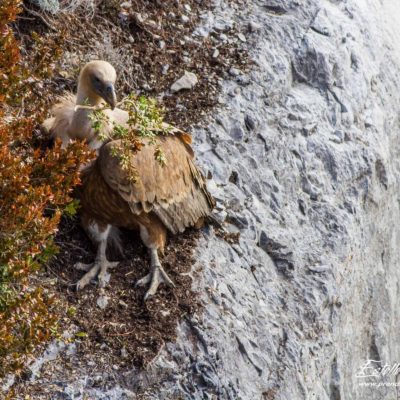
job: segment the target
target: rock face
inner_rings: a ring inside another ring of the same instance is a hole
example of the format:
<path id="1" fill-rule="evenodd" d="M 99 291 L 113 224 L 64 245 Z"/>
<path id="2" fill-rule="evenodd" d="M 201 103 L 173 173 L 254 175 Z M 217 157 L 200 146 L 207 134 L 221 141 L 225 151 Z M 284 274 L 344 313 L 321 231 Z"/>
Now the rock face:
<path id="1" fill-rule="evenodd" d="M 133 391 L 146 388 L 150 398 L 165 399 L 182 397 L 186 399 L 396 399 L 397 393 L 394 387 L 363 386 L 364 382 L 382 383 L 385 378 L 359 378 L 355 376 L 370 358 L 391 365 L 400 362 L 399 261 L 399 167 L 400 143 L 399 108 L 400 32 L 394 20 L 399 7 L 395 2 L 364 1 L 286 0 L 278 1 L 262 0 L 249 2 L 237 9 L 220 2 L 213 14 L 206 17 L 202 33 L 216 31 L 223 21 L 234 21 L 245 34 L 255 65 L 249 75 L 237 74 L 224 83 L 220 102 L 225 104 L 205 130 L 197 130 L 194 135 L 199 161 L 213 177 L 211 188 L 217 200 L 222 220 L 227 215 L 231 229 L 240 231 L 239 244 L 230 245 L 215 236 L 211 230 L 207 231 L 197 253 L 203 282 L 195 282 L 206 306 L 201 320 L 183 323 L 177 344 L 169 344 L 148 372 L 126 378 L 125 385 Z"/>
<path id="2" fill-rule="evenodd" d="M 136 398 L 135 393 L 145 393 L 147 399 L 315 399 L 328 400 L 397 398 L 396 388 L 388 386 L 363 386 L 364 382 L 381 383 L 394 380 L 396 376 L 361 378 L 356 376 L 369 359 L 392 365 L 400 362 L 400 310 L 398 306 L 400 282 L 399 176 L 400 142 L 399 106 L 400 30 L 395 21 L 399 8 L 395 0 L 340 1 L 336 0 L 256 0 L 234 5 L 218 0 L 215 11 L 204 16 L 200 35 L 223 31 L 235 25 L 242 31 L 255 64 L 250 73 L 231 73 L 223 85 L 220 101 L 223 105 L 207 128 L 194 131 L 194 140 L 199 162 L 212 178 L 210 189 L 218 201 L 217 216 L 221 221 L 227 218 L 229 231 L 240 231 L 239 243 L 232 245 L 215 236 L 212 227 L 205 231 L 198 249 L 199 280 L 194 282 L 206 306 L 199 320 L 187 320 L 180 326 L 178 343 L 168 344 L 147 372 L 135 371 L 118 379 L 118 385 L 105 393 L 88 386 L 85 381 L 72 383 L 91 398 L 111 399 Z"/>

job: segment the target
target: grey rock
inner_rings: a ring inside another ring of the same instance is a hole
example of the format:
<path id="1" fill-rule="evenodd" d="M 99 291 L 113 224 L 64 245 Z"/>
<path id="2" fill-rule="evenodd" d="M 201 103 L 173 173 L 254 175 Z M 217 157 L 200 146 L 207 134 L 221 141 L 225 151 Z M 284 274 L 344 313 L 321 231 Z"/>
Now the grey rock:
<path id="1" fill-rule="evenodd" d="M 195 74 L 191 72 L 185 71 L 184 75 L 180 78 L 172 85 L 170 89 L 172 93 L 175 93 L 181 90 L 185 89 L 189 90 L 193 88 L 198 82 L 198 78 L 197 78 L 196 74 Z"/>
<path id="2" fill-rule="evenodd" d="M 127 1 L 120 4 L 121 9 L 122 8 L 127 8 L 127 9 L 132 7 L 132 3 L 129 1 Z"/>
<path id="3" fill-rule="evenodd" d="M 253 131 L 256 127 L 256 123 L 252 116 L 251 116 L 248 114 L 247 113 L 244 119 L 244 120 L 246 127 L 249 131 Z"/>
<path id="4" fill-rule="evenodd" d="M 242 72 L 236 68 L 233 67 L 229 69 L 229 74 L 234 77 L 236 77 Z"/>
<path id="5" fill-rule="evenodd" d="M 107 306 L 109 301 L 109 297 L 102 295 L 100 296 L 99 296 L 96 302 L 97 306 L 101 309 L 105 309 Z"/>
<path id="6" fill-rule="evenodd" d="M 183 23 L 187 23 L 191 20 L 190 19 L 188 16 L 184 15 L 181 16 L 181 20 Z"/>
<path id="7" fill-rule="evenodd" d="M 244 136 L 244 132 L 242 128 L 239 126 L 235 126 L 230 129 L 229 134 L 235 141 L 239 141 L 243 140 Z"/>
<path id="8" fill-rule="evenodd" d="M 234 22 L 232 19 L 216 18 L 214 24 L 213 29 L 220 32 L 225 32 L 229 31 L 233 28 L 234 24 Z"/>
<path id="9" fill-rule="evenodd" d="M 333 137 L 329 139 L 332 140 L 334 142 L 339 143 L 343 143 L 344 139 L 345 139 L 345 135 L 343 131 L 341 130 L 335 130 L 333 134 Z"/>
<path id="10" fill-rule="evenodd" d="M 168 65 L 170 64 L 165 64 L 164 66 L 163 64 L 162 70 L 162 74 L 165 75 L 167 74 L 170 66 Z"/>
<path id="11" fill-rule="evenodd" d="M 245 42 L 247 41 L 245 35 L 241 33 L 240 33 L 237 35 L 240 41 Z"/>
<path id="12" fill-rule="evenodd" d="M 252 21 L 250 21 L 248 25 L 248 28 L 250 32 L 254 33 L 258 31 L 262 28 L 262 26 L 256 22 Z"/>

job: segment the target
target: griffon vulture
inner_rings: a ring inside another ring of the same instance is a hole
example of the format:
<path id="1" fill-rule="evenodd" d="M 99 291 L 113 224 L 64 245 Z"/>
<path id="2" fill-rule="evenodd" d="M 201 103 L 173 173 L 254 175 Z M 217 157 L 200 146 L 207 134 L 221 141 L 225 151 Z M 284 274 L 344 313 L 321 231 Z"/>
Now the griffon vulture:
<path id="1" fill-rule="evenodd" d="M 149 250 L 151 262 L 150 273 L 138 281 L 137 285 L 150 285 L 145 297 L 155 294 L 161 281 L 174 288 L 174 284 L 161 265 L 159 258 L 159 252 L 163 253 L 167 238 L 167 232 L 176 234 L 191 226 L 200 227 L 204 218 L 209 215 L 214 205 L 214 201 L 206 188 L 206 181 L 194 163 L 194 154 L 188 142 L 188 135 L 177 129 L 166 135 L 160 135 L 158 141 L 167 161 L 166 165 L 161 165 L 154 157 L 155 146 L 147 141 L 140 151 L 132 152 L 132 160 L 138 174 L 138 179 L 134 182 L 130 179 L 112 150 L 118 141 L 110 141 L 104 144 L 100 142 L 91 126 L 90 115 L 91 109 L 76 109 L 76 105 L 85 105 L 98 106 L 105 102 L 109 104 L 111 109 L 106 110 L 108 117 L 120 124 L 126 124 L 129 115 L 126 111 L 116 108 L 116 96 L 114 86 L 116 75 L 114 68 L 108 63 L 103 61 L 94 61 L 87 64 L 80 72 L 77 95 L 67 95 L 52 109 L 53 117 L 44 122 L 43 126 L 55 136 L 60 137 L 65 145 L 73 138 L 87 139 L 92 148 L 98 148 L 98 158 L 82 171 L 82 186 L 80 190 L 81 210 L 81 222 L 87 234 L 97 246 L 97 255 L 94 263 L 87 265 L 78 262 L 77 268 L 88 271 L 77 283 L 78 290 L 84 287 L 97 276 L 101 286 L 105 285 L 107 268 L 116 265 L 107 260 L 106 249 L 112 227 L 121 227 L 139 230 L 141 239 Z M 108 126 L 103 129 L 112 129 Z"/>

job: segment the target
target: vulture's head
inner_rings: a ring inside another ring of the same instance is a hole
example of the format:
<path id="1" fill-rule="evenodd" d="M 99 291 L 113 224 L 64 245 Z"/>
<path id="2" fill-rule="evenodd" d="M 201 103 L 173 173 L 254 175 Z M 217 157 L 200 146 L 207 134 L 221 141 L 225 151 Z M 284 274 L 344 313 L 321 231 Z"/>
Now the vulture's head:
<path id="1" fill-rule="evenodd" d="M 81 71 L 79 78 L 79 85 L 78 90 L 84 90 L 89 99 L 103 98 L 114 110 L 117 102 L 114 84 L 116 80 L 116 71 L 112 65 L 105 61 L 98 60 L 96 61 L 92 61 L 86 64 Z"/>

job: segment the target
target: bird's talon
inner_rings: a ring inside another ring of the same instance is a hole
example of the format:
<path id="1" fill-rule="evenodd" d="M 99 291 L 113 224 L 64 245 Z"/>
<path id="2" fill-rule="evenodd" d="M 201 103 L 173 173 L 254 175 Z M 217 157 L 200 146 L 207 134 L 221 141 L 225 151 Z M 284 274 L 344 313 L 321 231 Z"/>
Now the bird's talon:
<path id="1" fill-rule="evenodd" d="M 73 265 L 74 269 L 87 272 L 93 267 L 94 263 L 90 263 L 88 264 L 80 262 L 78 262 Z"/>
<path id="2" fill-rule="evenodd" d="M 119 262 L 110 262 L 107 260 L 98 260 L 91 264 L 87 264 L 79 263 L 75 264 L 75 268 L 77 269 L 86 271 L 86 274 L 77 282 L 76 287 L 77 292 L 82 289 L 86 286 L 97 276 L 100 288 L 104 288 L 107 284 L 109 282 L 110 276 L 107 271 L 108 268 L 113 268 L 119 264 Z"/>
<path id="3" fill-rule="evenodd" d="M 108 262 L 108 268 L 111 269 L 112 269 L 118 266 L 119 262 L 120 261 L 115 261 L 117 262 Z"/>
<path id="4" fill-rule="evenodd" d="M 153 294 L 148 292 L 147 291 L 144 297 L 144 301 L 146 302 Z"/>
<path id="5" fill-rule="evenodd" d="M 142 286 L 147 284 L 151 281 L 150 287 L 147 291 L 144 297 L 144 301 L 145 301 L 156 293 L 158 288 L 161 283 L 165 283 L 169 287 L 175 288 L 175 285 L 161 265 L 156 265 L 152 267 L 152 271 L 149 274 L 137 281 L 135 287 Z"/>
<path id="6" fill-rule="evenodd" d="M 161 267 L 160 266 L 160 270 L 163 282 L 168 286 L 174 288 L 176 287 L 174 283 L 170 278 L 163 268 Z"/>
<path id="7" fill-rule="evenodd" d="M 142 278 L 136 281 L 135 286 L 135 288 L 139 287 L 144 286 L 151 282 L 152 274 L 150 273 L 148 274 Z"/>
<path id="8" fill-rule="evenodd" d="M 81 290 L 89 284 L 91 279 L 88 279 L 85 274 L 85 276 L 79 280 L 76 284 L 76 291 L 80 291 Z"/>
<path id="9" fill-rule="evenodd" d="M 110 274 L 106 271 L 100 271 L 97 278 L 98 280 L 98 284 L 100 288 L 105 288 L 110 280 Z"/>

